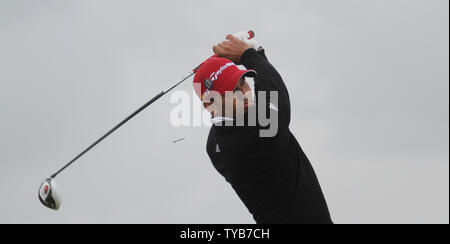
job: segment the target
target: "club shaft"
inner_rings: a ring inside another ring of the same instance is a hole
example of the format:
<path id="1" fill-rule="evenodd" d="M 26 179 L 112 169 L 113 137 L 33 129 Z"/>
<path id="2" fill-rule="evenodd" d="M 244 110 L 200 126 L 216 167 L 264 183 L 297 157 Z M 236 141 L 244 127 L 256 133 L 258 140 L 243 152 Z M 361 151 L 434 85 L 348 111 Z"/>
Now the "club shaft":
<path id="1" fill-rule="evenodd" d="M 143 105 L 138 109 L 127 117 L 92 144 L 74 158 L 62 168 L 50 177 L 53 179 L 77 160 L 103 140 L 123 125 L 138 114 L 143 110 L 163 96 L 189 78 L 197 71 L 198 67 L 184 77 L 179 80 L 176 84 L 167 90 L 160 93 Z"/>

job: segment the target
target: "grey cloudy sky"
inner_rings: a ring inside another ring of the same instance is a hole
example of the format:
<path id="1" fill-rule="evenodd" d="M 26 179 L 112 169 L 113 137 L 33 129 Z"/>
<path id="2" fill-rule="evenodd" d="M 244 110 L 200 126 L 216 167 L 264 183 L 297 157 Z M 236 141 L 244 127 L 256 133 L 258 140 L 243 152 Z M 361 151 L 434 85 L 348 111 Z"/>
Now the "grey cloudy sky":
<path id="1" fill-rule="evenodd" d="M 119 121 L 210 55 L 212 45 L 223 40 L 226 34 L 252 28 L 267 51 L 268 57 L 284 78 L 290 92 L 292 107 L 291 128 L 316 169 L 335 223 L 449 223 L 449 217 L 449 11 L 448 0 L 403 0 L 199 1 L 113 1 L 109 0 L 49 1 L 0 0 L 0 223 L 253 223 L 252 218 L 231 188 L 213 168 L 205 151 L 208 127 L 171 127 L 170 111 L 174 106 L 167 95 L 86 155 L 57 179 L 63 194 L 63 207 L 58 213 L 41 206 L 37 198 L 38 187 L 42 181 Z M 179 90 L 192 91 L 191 85 L 185 83 Z M 172 140 L 186 136 L 184 141 L 174 144 Z"/>

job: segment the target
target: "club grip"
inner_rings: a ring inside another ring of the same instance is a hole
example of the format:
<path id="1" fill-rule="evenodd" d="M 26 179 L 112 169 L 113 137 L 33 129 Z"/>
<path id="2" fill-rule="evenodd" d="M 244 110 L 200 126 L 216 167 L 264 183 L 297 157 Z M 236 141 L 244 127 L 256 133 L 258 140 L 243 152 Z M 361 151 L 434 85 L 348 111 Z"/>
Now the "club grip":
<path id="1" fill-rule="evenodd" d="M 242 40 L 242 38 L 245 38 L 247 40 L 253 39 L 255 36 L 255 32 L 252 30 L 246 31 L 248 32 L 242 31 L 234 34 L 234 36 L 235 36 Z M 200 67 L 201 67 L 203 63 L 202 63 L 196 67 L 191 71 L 194 73 L 196 73 Z"/>

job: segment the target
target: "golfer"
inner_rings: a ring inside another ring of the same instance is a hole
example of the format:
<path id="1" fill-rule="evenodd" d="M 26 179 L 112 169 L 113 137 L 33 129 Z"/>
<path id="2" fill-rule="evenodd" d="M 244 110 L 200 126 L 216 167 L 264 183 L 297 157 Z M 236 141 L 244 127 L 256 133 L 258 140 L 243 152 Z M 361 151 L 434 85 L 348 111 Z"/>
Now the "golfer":
<path id="1" fill-rule="evenodd" d="M 332 224 L 327 204 L 315 173 L 308 159 L 295 137 L 289 129 L 291 114 L 288 91 L 280 75 L 270 63 L 266 57 L 264 49 L 250 46 L 248 42 L 240 40 L 232 35 L 227 35 L 227 40 L 213 47 L 215 55 L 204 62 L 196 74 L 194 80 L 194 87 L 205 107 L 212 115 L 212 125 L 207 142 L 207 152 L 214 166 L 217 170 L 233 188 L 253 216 L 254 220 L 259 224 L 274 223 L 305 224 Z M 249 76 L 254 77 L 256 102 L 252 104 L 251 89 L 245 79 Z M 272 125 L 262 124 L 258 118 L 260 113 L 270 114 Z M 240 70 L 235 64 L 243 64 L 248 70 Z M 256 124 L 251 126 L 252 117 L 256 114 Z M 238 93 L 243 95 L 229 97 L 230 93 Z M 269 92 L 275 92 L 278 96 L 271 96 Z M 243 118 L 244 126 L 239 122 Z M 267 110 L 261 111 L 261 107 Z"/>

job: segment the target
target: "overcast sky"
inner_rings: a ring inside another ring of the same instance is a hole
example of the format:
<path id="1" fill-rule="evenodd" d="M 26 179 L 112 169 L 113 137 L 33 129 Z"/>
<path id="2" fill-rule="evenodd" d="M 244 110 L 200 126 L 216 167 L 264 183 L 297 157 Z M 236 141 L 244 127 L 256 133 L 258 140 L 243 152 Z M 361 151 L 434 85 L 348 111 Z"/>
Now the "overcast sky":
<path id="1" fill-rule="evenodd" d="M 205 151 L 208 126 L 174 128 L 170 123 L 170 111 L 174 106 L 167 95 L 95 148 L 57 178 L 64 201 L 60 211 L 55 212 L 43 207 L 37 199 L 39 184 L 118 122 L 209 56 L 213 45 L 223 40 L 226 34 L 252 28 L 265 48 L 270 61 L 282 75 L 290 92 L 292 112 L 291 129 L 313 164 L 327 199 L 335 223 L 449 223 L 449 0 L 390 0 L 192 1 L 28 0 L 0 0 L 0 223 L 255 223 L 230 186 L 214 169 Z M 192 93 L 191 80 L 177 89 Z M 172 140 L 186 136 L 184 141 L 174 144 Z"/>

